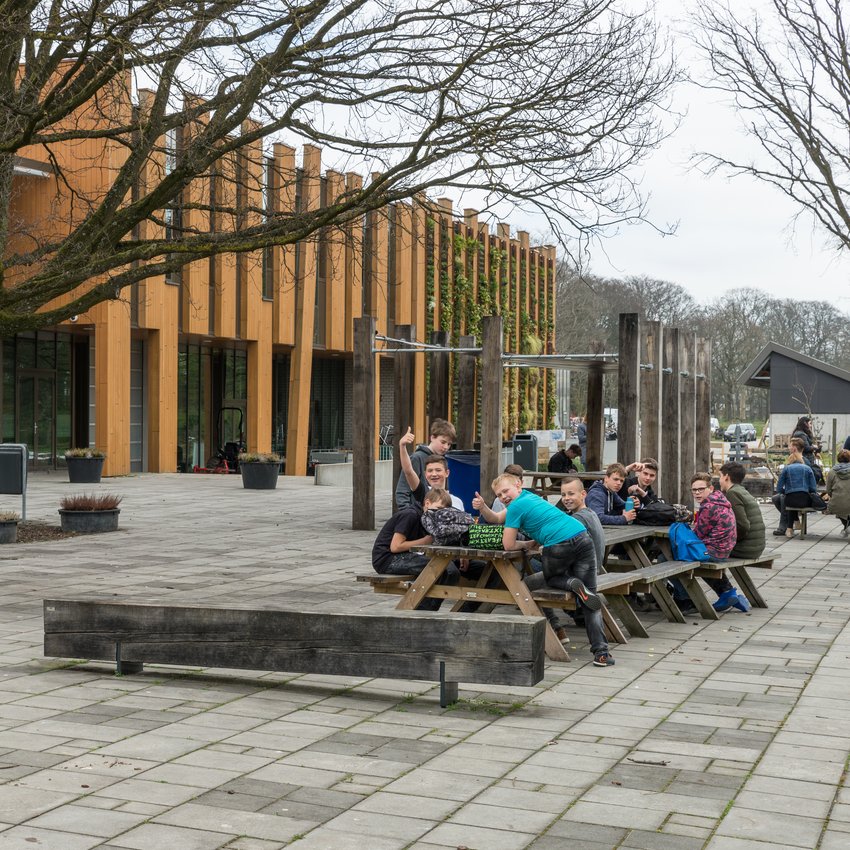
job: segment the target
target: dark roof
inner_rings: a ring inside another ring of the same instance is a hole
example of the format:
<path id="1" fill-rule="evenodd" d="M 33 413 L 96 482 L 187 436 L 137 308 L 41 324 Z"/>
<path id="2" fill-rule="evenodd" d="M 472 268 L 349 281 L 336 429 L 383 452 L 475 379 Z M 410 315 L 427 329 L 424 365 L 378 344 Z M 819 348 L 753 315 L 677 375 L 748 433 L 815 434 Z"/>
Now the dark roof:
<path id="1" fill-rule="evenodd" d="M 773 354 L 778 353 L 790 359 L 850 383 L 850 372 L 794 350 L 775 342 L 771 342 L 765 345 L 762 349 L 740 374 L 737 382 L 745 385 L 760 388 L 769 388 L 771 374 L 770 361 Z"/>

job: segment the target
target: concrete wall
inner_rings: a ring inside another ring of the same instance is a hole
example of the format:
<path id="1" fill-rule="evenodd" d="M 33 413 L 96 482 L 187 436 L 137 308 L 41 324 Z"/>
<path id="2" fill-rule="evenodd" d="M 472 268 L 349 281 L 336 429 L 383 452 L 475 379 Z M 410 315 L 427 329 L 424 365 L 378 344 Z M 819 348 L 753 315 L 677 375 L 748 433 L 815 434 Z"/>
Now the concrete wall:
<path id="1" fill-rule="evenodd" d="M 352 477 L 353 463 L 334 463 L 332 464 L 318 464 L 315 468 L 315 484 L 321 486 L 332 486 L 353 487 Z M 395 489 L 392 477 L 392 460 L 385 461 L 377 461 L 375 465 L 375 488 L 376 492 Z"/>

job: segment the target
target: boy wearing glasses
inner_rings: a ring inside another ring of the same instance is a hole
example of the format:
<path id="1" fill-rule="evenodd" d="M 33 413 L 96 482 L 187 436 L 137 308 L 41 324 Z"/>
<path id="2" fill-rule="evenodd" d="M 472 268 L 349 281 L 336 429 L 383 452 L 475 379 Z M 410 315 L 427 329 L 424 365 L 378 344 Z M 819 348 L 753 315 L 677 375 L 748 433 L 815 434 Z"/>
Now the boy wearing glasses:
<path id="1" fill-rule="evenodd" d="M 736 518 L 732 505 L 721 490 L 714 490 L 711 483 L 711 476 L 707 473 L 696 473 L 691 480 L 691 491 L 695 505 L 693 530 L 706 546 L 712 561 L 721 562 L 729 558 L 737 542 Z M 705 578 L 706 582 L 717 595 L 718 599 L 714 604 L 715 610 L 719 612 L 727 611 L 733 607 L 745 612 L 750 608 L 745 598 L 739 595 L 729 580 L 725 577 L 719 579 Z"/>

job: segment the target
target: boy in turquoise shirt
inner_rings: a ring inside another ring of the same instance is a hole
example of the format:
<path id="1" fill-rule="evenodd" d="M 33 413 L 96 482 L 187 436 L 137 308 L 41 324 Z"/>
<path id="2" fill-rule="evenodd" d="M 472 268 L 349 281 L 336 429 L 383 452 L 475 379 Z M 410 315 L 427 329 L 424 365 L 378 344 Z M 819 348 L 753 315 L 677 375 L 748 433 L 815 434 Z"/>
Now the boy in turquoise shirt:
<path id="1" fill-rule="evenodd" d="M 535 494 L 523 490 L 520 482 L 515 476 L 504 474 L 494 480 L 492 486 L 495 494 L 507 508 L 503 538 L 503 549 L 509 550 L 542 547 L 543 572 L 524 578 L 526 585 L 531 591 L 545 586 L 573 592 L 584 610 L 586 631 L 596 666 L 605 667 L 614 665 L 605 636 L 601 611 L 602 601 L 595 591 L 597 570 L 596 558 L 593 542 L 582 523 Z M 518 531 L 533 539 L 517 541 Z"/>

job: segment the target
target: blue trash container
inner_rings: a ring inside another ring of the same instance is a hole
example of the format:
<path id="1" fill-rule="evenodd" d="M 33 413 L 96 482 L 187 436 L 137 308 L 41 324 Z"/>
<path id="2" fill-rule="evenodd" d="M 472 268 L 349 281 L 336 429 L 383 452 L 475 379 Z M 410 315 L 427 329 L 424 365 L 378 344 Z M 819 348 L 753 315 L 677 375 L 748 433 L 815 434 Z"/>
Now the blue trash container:
<path id="1" fill-rule="evenodd" d="M 472 511 L 472 501 L 480 485 L 480 452 L 468 450 L 453 450 L 446 454 L 449 470 L 448 486 L 452 495 L 456 496 L 463 501 L 465 510 L 472 513 L 478 513 Z"/>

